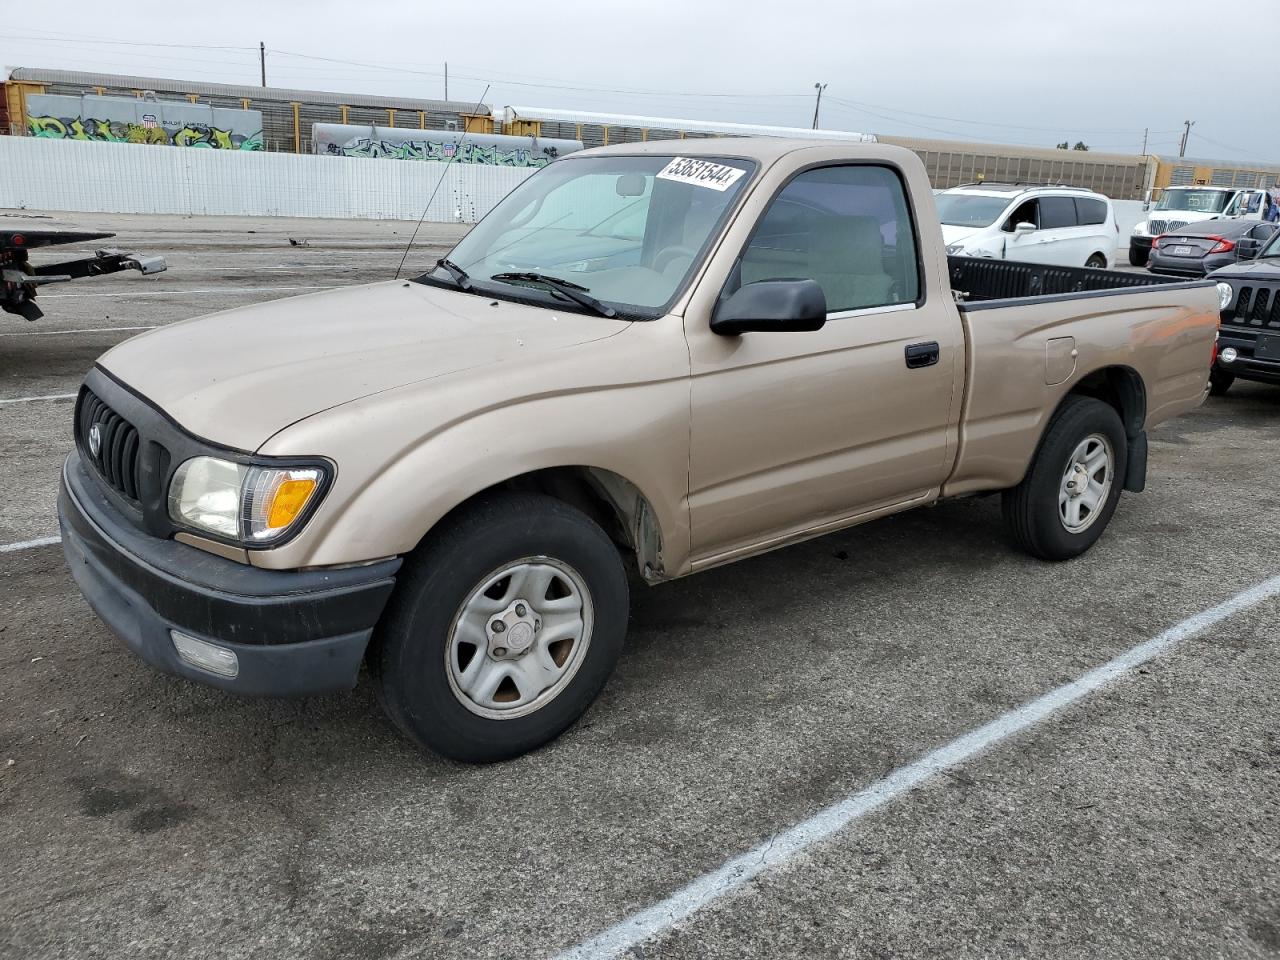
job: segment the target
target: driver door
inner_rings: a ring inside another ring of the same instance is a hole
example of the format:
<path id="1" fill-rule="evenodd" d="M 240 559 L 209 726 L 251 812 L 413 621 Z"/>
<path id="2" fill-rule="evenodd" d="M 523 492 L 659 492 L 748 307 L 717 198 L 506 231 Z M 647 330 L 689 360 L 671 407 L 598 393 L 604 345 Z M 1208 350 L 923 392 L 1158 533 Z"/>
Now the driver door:
<path id="1" fill-rule="evenodd" d="M 949 465 L 948 446 L 964 356 L 961 326 L 950 298 L 926 296 L 919 250 L 902 180 L 896 170 L 878 165 L 834 165 L 800 172 L 773 198 L 731 271 L 721 299 L 750 282 L 769 279 L 813 279 L 824 289 L 828 311 L 826 325 L 818 331 L 755 332 L 720 337 L 709 330 L 709 316 L 685 316 L 692 371 L 691 404 L 690 520 L 693 569 L 699 569 L 773 545 L 844 525 L 861 516 L 925 498 L 942 483 Z"/>

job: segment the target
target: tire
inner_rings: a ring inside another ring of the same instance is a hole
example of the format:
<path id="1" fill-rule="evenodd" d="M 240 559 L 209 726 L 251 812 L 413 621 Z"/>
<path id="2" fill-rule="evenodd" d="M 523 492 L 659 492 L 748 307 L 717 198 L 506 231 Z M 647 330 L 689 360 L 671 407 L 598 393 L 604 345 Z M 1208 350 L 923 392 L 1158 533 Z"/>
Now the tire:
<path id="1" fill-rule="evenodd" d="M 1149 258 L 1149 251 L 1131 246 L 1129 248 L 1128 257 L 1130 265 L 1136 267 L 1142 267 L 1147 265 Z"/>
<path id="2" fill-rule="evenodd" d="M 1107 269 L 1107 262 L 1105 256 L 1096 253 L 1089 257 L 1085 265 L 1087 268 L 1100 269 Z"/>
<path id="3" fill-rule="evenodd" d="M 1127 439 L 1117 411 L 1097 399 L 1073 395 L 1067 397 L 1051 419 L 1026 476 L 1018 485 L 1002 494 L 1002 514 L 1014 540 L 1023 550 L 1040 559 L 1054 561 L 1066 560 L 1082 554 L 1100 537 L 1112 517 L 1120 496 L 1127 465 Z M 1087 470 L 1084 482 L 1072 468 L 1073 463 L 1082 462 L 1082 451 L 1092 451 L 1091 464 L 1099 449 L 1108 457 L 1105 491 L 1091 486 L 1095 480 L 1101 488 L 1102 473 Z M 1096 506 L 1086 509 L 1085 503 L 1091 495 L 1097 498 Z M 1080 489 L 1079 496 L 1067 494 L 1068 489 Z M 1069 487 L 1067 481 L 1086 486 Z M 1073 530 L 1070 520 L 1074 517 L 1077 522 Z"/>
<path id="4" fill-rule="evenodd" d="M 573 724 L 599 694 L 618 660 L 626 632 L 628 604 L 627 576 L 618 550 L 603 530 L 581 511 L 550 496 L 523 493 L 498 495 L 475 502 L 444 522 L 407 562 L 367 658 L 381 705 L 402 732 L 421 747 L 463 762 L 491 762 L 511 758 L 548 743 Z M 463 690 L 465 684 L 479 685 L 474 697 Z M 559 623 L 544 634 L 543 619 Z M 504 622 L 501 635 L 493 630 L 499 619 Z M 506 677 L 487 694 L 497 676 Z"/>
<path id="5" fill-rule="evenodd" d="M 1210 387 L 1209 391 L 1211 396 L 1224 396 L 1228 391 L 1234 382 L 1236 378 L 1234 374 L 1225 372 L 1215 366 L 1210 373 L 1209 381 Z"/>

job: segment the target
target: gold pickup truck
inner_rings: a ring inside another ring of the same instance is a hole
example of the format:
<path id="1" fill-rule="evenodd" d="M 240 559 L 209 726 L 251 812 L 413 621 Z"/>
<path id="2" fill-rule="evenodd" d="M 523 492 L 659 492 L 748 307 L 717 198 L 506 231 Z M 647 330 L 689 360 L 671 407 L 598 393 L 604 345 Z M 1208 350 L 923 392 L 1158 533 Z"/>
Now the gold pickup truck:
<path id="1" fill-rule="evenodd" d="M 523 182 L 427 274 L 235 309 L 143 334 L 106 353 L 86 376 L 75 411 L 76 450 L 65 463 L 59 505 L 66 559 L 89 604 L 131 648 L 159 669 L 244 694 L 306 695 L 352 687 L 365 661 L 387 714 L 415 742 L 455 758 L 484 762 L 513 756 L 557 737 L 593 702 L 616 663 L 627 631 L 629 579 L 654 584 L 944 498 L 1000 491 L 1012 541 L 1043 561 L 1077 557 L 1104 532 L 1122 491 L 1143 489 L 1149 427 L 1201 404 L 1214 354 L 1221 294 L 1212 281 L 1185 283 L 1137 274 L 946 257 L 926 171 L 912 152 L 881 145 L 714 138 L 586 150 L 554 162 Z"/>

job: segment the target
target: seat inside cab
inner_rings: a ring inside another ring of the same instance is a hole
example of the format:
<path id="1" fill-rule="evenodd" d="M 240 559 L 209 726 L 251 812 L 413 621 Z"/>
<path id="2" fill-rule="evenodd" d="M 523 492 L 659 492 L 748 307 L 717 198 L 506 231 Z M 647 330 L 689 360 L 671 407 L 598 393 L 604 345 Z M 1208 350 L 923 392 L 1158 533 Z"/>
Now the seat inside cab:
<path id="1" fill-rule="evenodd" d="M 892 259 L 894 251 L 886 247 L 879 223 L 874 217 L 836 214 L 792 204 L 796 209 L 778 217 L 770 216 L 746 250 L 741 264 L 741 280 L 743 284 L 768 279 L 812 279 L 822 286 L 830 312 L 882 305 L 892 301 L 893 278 L 885 269 L 886 259 Z M 771 214 L 778 213 L 781 203 L 772 208 Z"/>

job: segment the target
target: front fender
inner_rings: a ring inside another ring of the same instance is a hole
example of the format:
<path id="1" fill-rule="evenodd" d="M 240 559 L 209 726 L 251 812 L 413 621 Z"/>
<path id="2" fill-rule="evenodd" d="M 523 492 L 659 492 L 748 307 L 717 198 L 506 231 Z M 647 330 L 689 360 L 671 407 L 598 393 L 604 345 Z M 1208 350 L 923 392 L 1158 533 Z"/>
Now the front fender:
<path id="1" fill-rule="evenodd" d="M 358 563 L 409 552 L 447 513 L 477 494 L 510 478 L 554 467 L 591 467 L 622 476 L 644 495 L 662 534 L 667 575 L 683 573 L 688 554 L 689 381 L 687 353 L 679 327 L 659 321 L 639 325 L 638 335 L 599 341 L 590 357 L 579 354 L 533 371 L 503 364 L 487 372 L 472 371 L 431 385 L 406 387 L 317 414 L 274 437 L 260 452 L 273 455 L 300 449 L 319 451 L 337 464 L 337 475 L 329 494 L 297 538 L 277 549 L 252 553 L 253 564 L 276 569 Z M 630 375 L 620 384 L 616 375 L 624 367 Z M 605 382 L 581 383 L 588 376 Z"/>

